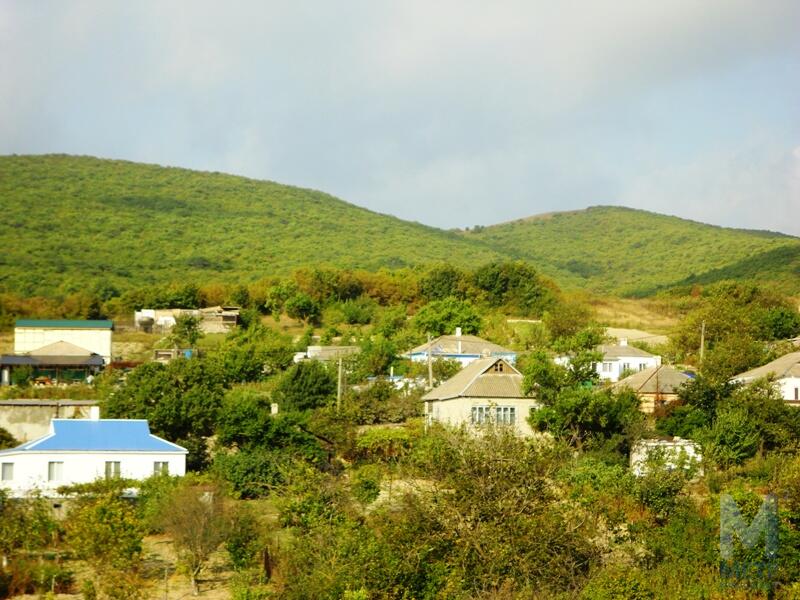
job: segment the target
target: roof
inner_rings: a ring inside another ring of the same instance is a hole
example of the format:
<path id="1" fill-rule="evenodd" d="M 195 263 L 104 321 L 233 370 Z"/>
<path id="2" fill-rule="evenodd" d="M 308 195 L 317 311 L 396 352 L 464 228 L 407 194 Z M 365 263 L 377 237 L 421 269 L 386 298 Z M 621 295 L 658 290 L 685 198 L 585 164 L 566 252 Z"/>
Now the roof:
<path id="1" fill-rule="evenodd" d="M 109 320 L 49 320 L 27 319 L 18 319 L 15 324 L 15 327 L 24 328 L 24 327 L 35 328 L 50 328 L 73 329 L 113 329 L 113 321 Z"/>
<path id="2" fill-rule="evenodd" d="M 800 352 L 792 352 L 776 359 L 764 365 L 738 375 L 733 379 L 746 380 L 755 379 L 772 375 L 777 379 L 792 377 L 800 377 Z"/>
<path id="3" fill-rule="evenodd" d="M 517 354 L 513 351 L 473 335 L 444 335 L 431 340 L 430 345 L 432 355 L 467 355 L 490 356 L 500 354 L 516 355 Z M 427 353 L 429 345 L 427 342 L 412 349 L 408 354 L 418 354 Z"/>
<path id="4" fill-rule="evenodd" d="M 691 380 L 691 377 L 685 373 L 667 365 L 648 368 L 638 372 L 615 383 L 612 387 L 619 389 L 627 387 L 638 393 L 661 394 L 670 394 L 677 393 L 677 389 L 685 382 Z"/>
<path id="5" fill-rule="evenodd" d="M 14 366 L 29 365 L 35 367 L 40 367 L 55 366 L 59 367 L 80 366 L 103 366 L 105 363 L 103 357 L 96 354 L 92 354 L 87 356 L 81 356 L 69 355 L 65 356 L 57 355 L 46 355 L 42 356 L 34 355 L 4 355 L 0 356 L 0 365 L 5 366 Z"/>
<path id="6" fill-rule="evenodd" d="M 423 396 L 421 400 L 445 400 L 460 397 L 499 398 L 526 398 L 522 391 L 522 374 L 509 363 L 501 358 L 495 357 L 489 357 L 474 361 L 436 388 L 431 390 Z M 502 363 L 503 372 L 495 372 L 492 367 L 497 363 Z"/>
<path id="7" fill-rule="evenodd" d="M 616 345 L 602 345 L 597 348 L 603 355 L 603 360 L 613 360 L 628 357 L 654 357 L 655 355 L 641 349 L 632 346 L 615 344 Z"/>
<path id="8" fill-rule="evenodd" d="M 47 345 L 30 352 L 29 354 L 39 357 L 48 356 L 78 356 L 87 357 L 93 354 L 91 351 L 66 341 L 59 341 Z"/>
<path id="9" fill-rule="evenodd" d="M 362 349 L 358 346 L 318 346 L 311 345 L 307 347 L 306 356 L 310 359 L 314 359 L 322 361 L 335 360 L 353 355 L 359 353 Z"/>
<path id="10" fill-rule="evenodd" d="M 41 438 L 28 442 L 10 450 L 2 451 L 0 455 L 21 451 L 50 452 L 64 451 L 99 452 L 117 451 L 136 452 L 187 453 L 184 448 L 151 434 L 147 420 L 83 419 L 51 419 L 51 433 Z"/>

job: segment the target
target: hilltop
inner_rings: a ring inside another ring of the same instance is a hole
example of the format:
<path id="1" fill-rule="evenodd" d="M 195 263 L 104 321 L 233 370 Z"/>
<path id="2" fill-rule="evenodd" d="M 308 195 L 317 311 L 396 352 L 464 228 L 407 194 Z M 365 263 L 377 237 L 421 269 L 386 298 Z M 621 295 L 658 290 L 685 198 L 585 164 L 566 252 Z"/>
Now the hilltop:
<path id="1" fill-rule="evenodd" d="M 100 280 L 120 288 L 172 281 L 223 282 L 249 281 L 275 274 L 285 274 L 299 266 L 322 263 L 345 268 L 393 268 L 448 261 L 464 267 L 503 257 L 480 243 L 452 233 L 363 209 L 321 192 L 235 176 L 88 157 L 49 155 L 0 157 L 0 191 L 4 212 L 0 225 L 0 237 L 6 242 L 0 260 L 0 287 L 20 295 L 49 294 L 79 290 Z"/>
<path id="2" fill-rule="evenodd" d="M 669 287 L 731 279 L 751 279 L 777 285 L 783 292 L 800 292 L 800 239 L 776 233 L 728 229 L 644 211 L 615 207 L 599 207 L 544 215 L 467 231 L 446 231 L 373 212 L 318 191 L 224 174 L 88 157 L 49 155 L 0 157 L 0 196 L 4 210 L 0 225 L 0 237 L 5 243 L 0 259 L 0 289 L 21 296 L 58 296 L 103 282 L 121 289 L 179 281 L 244 283 L 273 275 L 284 275 L 301 266 L 325 264 L 335 267 L 370 270 L 422 266 L 446 262 L 469 269 L 491 261 L 519 259 L 530 263 L 565 287 L 611 294 L 647 295 Z"/>
<path id="3" fill-rule="evenodd" d="M 794 293 L 800 290 L 800 239 L 775 232 L 725 228 L 645 211 L 621 207 L 598 206 L 581 210 L 547 214 L 463 232 L 465 238 L 482 242 L 499 252 L 514 258 L 531 262 L 564 286 L 625 295 L 648 295 L 665 288 L 730 279 L 746 279 L 775 284 L 785 291 Z"/>

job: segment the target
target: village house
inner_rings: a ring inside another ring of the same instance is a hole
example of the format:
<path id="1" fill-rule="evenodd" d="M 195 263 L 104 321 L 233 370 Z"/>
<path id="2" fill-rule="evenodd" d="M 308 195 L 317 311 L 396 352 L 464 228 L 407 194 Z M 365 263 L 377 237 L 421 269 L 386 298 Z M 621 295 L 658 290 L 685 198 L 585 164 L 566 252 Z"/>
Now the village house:
<path id="1" fill-rule="evenodd" d="M 13 382 L 13 370 L 24 369 L 33 379 L 48 382 L 67 382 L 82 381 L 111 363 L 113 322 L 108 320 L 39 320 L 21 319 L 16 322 L 14 333 L 14 354 L 0 356 L 0 383 L 7 386 Z"/>
<path id="2" fill-rule="evenodd" d="M 489 424 L 512 426 L 518 434 L 529 436 L 534 434 L 527 420 L 531 410 L 539 406 L 535 399 L 524 394 L 522 390 L 522 374 L 508 361 L 503 358 L 489 357 L 475 360 L 465 367 L 450 379 L 425 394 L 422 398 L 425 404 L 424 411 L 428 424 L 438 422 L 458 427 L 463 425 L 474 427 Z"/>
<path id="3" fill-rule="evenodd" d="M 662 412 L 664 408 L 678 399 L 678 391 L 679 387 L 693 378 L 669 365 L 661 365 L 659 366 L 646 368 L 616 382 L 612 387 L 618 390 L 625 388 L 631 389 L 641 401 L 640 410 L 645 413 L 650 414 L 654 413 L 658 414 Z"/>
<path id="4" fill-rule="evenodd" d="M 661 365 L 661 357 L 650 353 L 644 350 L 628 345 L 627 339 L 621 339 L 618 344 L 605 344 L 598 346 L 597 351 L 602 354 L 602 360 L 595 365 L 595 369 L 601 381 L 608 382 L 616 382 L 625 374 L 643 370 Z M 568 366 L 570 362 L 570 356 L 560 356 L 555 359 L 556 364 Z"/>
<path id="5" fill-rule="evenodd" d="M 144 309 L 134 312 L 134 324 L 138 330 L 150 333 L 167 333 L 175 326 L 177 318 L 183 315 L 191 316 L 199 320 L 199 329 L 204 333 L 208 334 L 228 332 L 238 324 L 240 308 L 233 306 L 214 306 L 198 309 L 171 308 L 167 309 Z"/>
<path id="6" fill-rule="evenodd" d="M 782 397 L 789 405 L 800 406 L 800 351 L 784 355 L 762 366 L 740 374 L 734 377 L 733 381 L 744 383 L 749 383 L 756 379 L 767 377 L 773 378 L 779 387 Z"/>
<path id="7" fill-rule="evenodd" d="M 334 362 L 346 358 L 354 356 L 360 352 L 361 348 L 357 346 L 309 345 L 305 352 L 296 352 L 292 360 L 296 363 L 308 360 L 315 360 L 323 362 Z"/>
<path id="8" fill-rule="evenodd" d="M 11 497 L 23 497 L 37 491 L 48 497 L 57 496 L 58 487 L 95 481 L 100 478 L 118 477 L 141 480 L 156 474 L 184 475 L 187 450 L 177 445 L 151 434 L 147 420 L 122 420 L 92 418 L 88 419 L 53 419 L 47 435 L 8 450 L 0 451 L 0 488 L 8 492 Z"/>
<path id="9" fill-rule="evenodd" d="M 440 359 L 455 360 L 465 366 L 479 359 L 487 357 L 495 357 L 502 358 L 513 365 L 516 361 L 517 354 L 513 351 L 473 335 L 462 335 L 461 328 L 456 328 L 455 335 L 443 335 L 414 348 L 403 355 L 415 362 L 424 362 L 428 360 L 429 355 L 432 360 Z"/>

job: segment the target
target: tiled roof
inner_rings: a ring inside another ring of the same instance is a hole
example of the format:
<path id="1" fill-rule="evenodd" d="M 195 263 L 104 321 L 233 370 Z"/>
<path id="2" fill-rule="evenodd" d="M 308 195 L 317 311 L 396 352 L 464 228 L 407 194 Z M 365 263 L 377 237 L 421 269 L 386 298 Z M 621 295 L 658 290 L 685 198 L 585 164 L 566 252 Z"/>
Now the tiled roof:
<path id="1" fill-rule="evenodd" d="M 638 393 L 665 394 L 669 394 L 676 393 L 678 388 L 684 383 L 690 380 L 690 376 L 668 365 L 660 365 L 662 366 L 648 368 L 631 375 L 615 383 L 613 387 L 619 389 L 626 387 Z"/>
<path id="2" fill-rule="evenodd" d="M 603 355 L 603 360 L 610 360 L 628 357 L 654 357 L 655 355 L 635 347 L 627 345 L 601 345 L 598 349 Z"/>
<path id="3" fill-rule="evenodd" d="M 800 352 L 792 352 L 776 359 L 762 366 L 738 375 L 733 379 L 744 380 L 750 380 L 773 375 L 778 379 L 789 377 L 800 377 Z"/>
<path id="4" fill-rule="evenodd" d="M 522 392 L 522 381 L 523 375 L 502 358 L 490 357 L 477 360 L 469 364 L 450 379 L 446 381 L 423 396 L 422 400 L 444 400 L 459 397 L 504 398 L 522 398 L 526 397 Z M 496 363 L 502 363 L 503 372 L 496 372 L 492 369 Z"/>
<path id="5" fill-rule="evenodd" d="M 43 437 L 21 445 L 13 449 L 4 451 L 0 454 L 23 451 L 47 452 L 60 451 L 117 451 L 186 453 L 185 449 L 151 434 L 147 420 L 81 419 L 52 419 L 51 424 L 51 433 Z"/>
<path id="6" fill-rule="evenodd" d="M 489 356 L 501 354 L 516 354 L 513 350 L 508 349 L 473 335 L 444 335 L 431 340 L 430 345 L 432 356 L 446 354 L 451 355 L 462 354 L 466 355 Z M 427 342 L 412 349 L 408 354 L 414 354 L 427 353 L 429 345 Z"/>
<path id="7" fill-rule="evenodd" d="M 80 329 L 113 329 L 113 321 L 109 320 L 48 320 L 26 319 L 18 319 L 15 324 L 16 327 L 49 328 Z"/>

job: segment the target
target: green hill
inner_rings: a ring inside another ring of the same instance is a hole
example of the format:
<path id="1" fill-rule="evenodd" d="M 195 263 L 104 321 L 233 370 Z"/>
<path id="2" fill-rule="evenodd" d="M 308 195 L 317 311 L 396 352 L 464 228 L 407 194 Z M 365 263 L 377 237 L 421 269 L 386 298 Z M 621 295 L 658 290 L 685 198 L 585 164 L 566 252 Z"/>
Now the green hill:
<path id="1" fill-rule="evenodd" d="M 464 232 L 465 239 L 481 241 L 504 254 L 533 263 L 564 286 L 627 295 L 646 295 L 668 287 L 698 283 L 711 283 L 724 279 L 748 279 L 775 284 L 784 291 L 794 293 L 800 292 L 800 239 L 778 233 L 724 228 L 635 209 L 599 206 L 584 210 L 549 214 Z"/>
<path id="2" fill-rule="evenodd" d="M 366 210 L 317 191 L 229 175 L 86 157 L 50 155 L 0 157 L 0 238 L 4 243 L 0 259 L 0 289 L 22 296 L 55 294 L 80 290 L 100 282 L 124 288 L 176 281 L 245 282 L 315 264 L 372 270 L 446 262 L 472 268 L 492 260 L 521 259 L 531 263 L 564 286 L 609 293 L 648 294 L 670 286 L 733 278 L 775 283 L 785 291 L 800 293 L 800 239 L 775 233 L 727 229 L 637 210 L 605 206 L 548 215 L 462 232 L 445 231 Z"/>
<path id="3" fill-rule="evenodd" d="M 373 269 L 450 261 L 465 267 L 500 258 L 500 254 L 462 236 L 365 210 L 321 192 L 229 175 L 86 157 L 52 156 L 0 156 L 0 194 L 3 210 L 0 233 L 4 248 L 0 256 L 0 288 L 22 295 L 45 294 L 78 290 L 99 280 L 121 287 L 176 281 L 247 281 L 274 274 L 281 274 L 303 265 L 325 263 L 339 267 Z"/>

